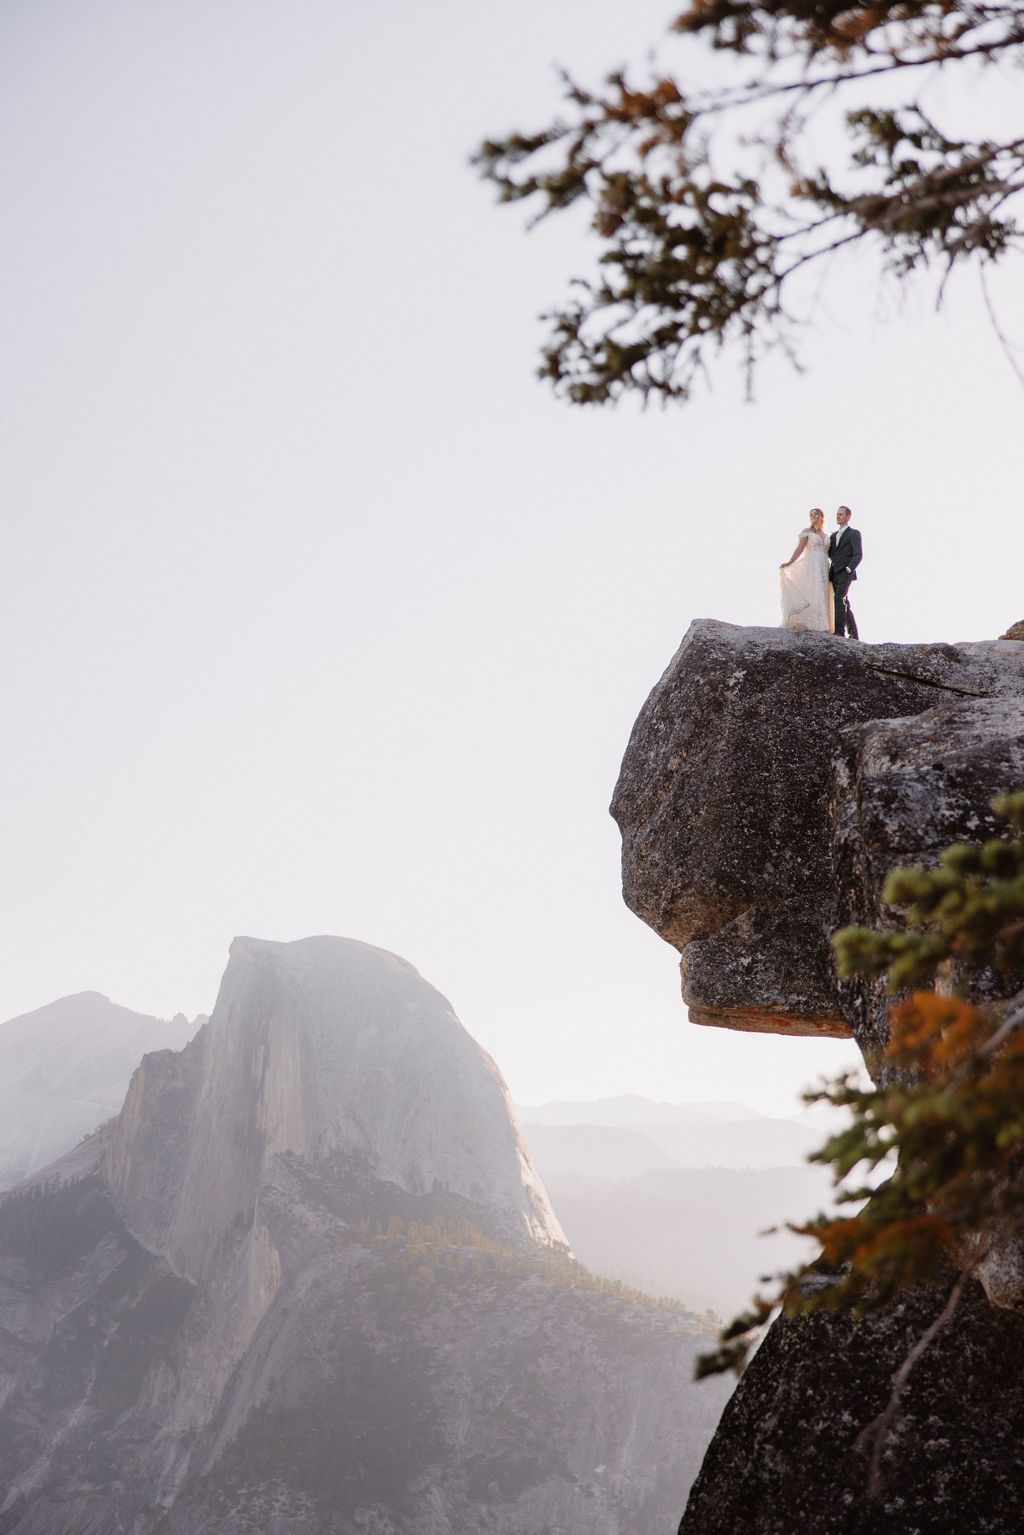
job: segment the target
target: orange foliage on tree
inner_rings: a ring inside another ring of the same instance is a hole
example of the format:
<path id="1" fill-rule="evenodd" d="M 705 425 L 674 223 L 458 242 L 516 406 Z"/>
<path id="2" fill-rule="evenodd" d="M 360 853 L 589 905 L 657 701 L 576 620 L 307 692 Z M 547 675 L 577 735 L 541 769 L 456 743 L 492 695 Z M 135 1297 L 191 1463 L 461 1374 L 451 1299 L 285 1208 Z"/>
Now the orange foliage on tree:
<path id="1" fill-rule="evenodd" d="M 910 978 L 918 987 L 892 1006 L 890 1042 L 872 1068 L 874 1083 L 867 1087 L 850 1073 L 806 1097 L 849 1110 L 850 1122 L 811 1158 L 830 1167 L 840 1188 L 838 1204 L 858 1206 L 853 1214 L 828 1214 L 789 1228 L 820 1243 L 820 1256 L 800 1270 L 780 1277 L 776 1290 L 724 1330 L 718 1351 L 703 1358 L 700 1375 L 740 1367 L 759 1330 L 778 1307 L 790 1316 L 851 1305 L 860 1313 L 886 1305 L 900 1291 L 917 1284 L 950 1286 L 957 1274 L 977 1273 L 992 1251 L 1024 1229 L 1024 837 L 1024 792 L 993 802 L 1019 835 L 948 849 L 935 869 L 901 869 L 889 877 L 883 897 L 892 906 L 907 905 L 907 927 L 882 933 L 850 928 L 835 937 L 841 973 L 887 977 L 891 990 Z M 940 983 L 929 991 L 919 984 L 927 979 Z"/>

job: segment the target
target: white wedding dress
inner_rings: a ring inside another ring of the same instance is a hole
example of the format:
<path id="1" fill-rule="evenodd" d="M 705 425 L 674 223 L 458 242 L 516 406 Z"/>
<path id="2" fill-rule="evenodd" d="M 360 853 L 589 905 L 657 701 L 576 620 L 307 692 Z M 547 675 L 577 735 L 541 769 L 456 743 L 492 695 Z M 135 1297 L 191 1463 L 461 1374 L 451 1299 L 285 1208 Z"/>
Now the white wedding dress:
<path id="1" fill-rule="evenodd" d="M 791 564 L 780 569 L 780 584 L 782 627 L 796 631 L 833 632 L 833 591 L 829 582 L 827 543 L 826 537 L 807 527 L 798 536 L 807 541 L 799 557 Z"/>

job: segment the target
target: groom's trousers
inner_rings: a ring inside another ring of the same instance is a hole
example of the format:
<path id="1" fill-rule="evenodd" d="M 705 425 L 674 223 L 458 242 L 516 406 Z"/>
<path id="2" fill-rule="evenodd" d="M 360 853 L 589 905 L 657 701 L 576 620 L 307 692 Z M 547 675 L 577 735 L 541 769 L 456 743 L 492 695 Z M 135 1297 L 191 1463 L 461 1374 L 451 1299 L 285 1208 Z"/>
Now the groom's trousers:
<path id="1" fill-rule="evenodd" d="M 856 622 L 848 601 L 848 592 L 853 580 L 852 573 L 842 572 L 833 577 L 835 631 L 836 635 L 848 635 L 855 639 L 859 638 Z"/>

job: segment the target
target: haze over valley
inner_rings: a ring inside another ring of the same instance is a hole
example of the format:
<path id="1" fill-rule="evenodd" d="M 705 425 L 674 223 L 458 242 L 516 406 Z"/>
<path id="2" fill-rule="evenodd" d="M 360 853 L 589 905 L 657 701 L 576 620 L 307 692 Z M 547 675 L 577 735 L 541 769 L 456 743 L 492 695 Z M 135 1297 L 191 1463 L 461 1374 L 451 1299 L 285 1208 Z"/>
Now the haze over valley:
<path id="1" fill-rule="evenodd" d="M 738 1103 L 665 1104 L 630 1094 L 611 1099 L 517 1107 L 523 1137 L 578 1258 L 596 1273 L 654 1295 L 669 1296 L 700 1312 L 710 1310 L 725 1319 L 747 1302 L 763 1273 L 789 1266 L 806 1249 L 798 1238 L 763 1233 L 780 1221 L 804 1217 L 828 1203 L 831 1183 L 823 1170 L 808 1165 L 807 1156 L 821 1145 L 828 1123 L 819 1110 L 780 1120 Z M 140 1056 L 152 1050 L 180 1049 L 206 1020 L 206 1014 L 189 1021 L 181 1013 L 169 1021 L 134 1014 L 94 992 L 57 1001 L 0 1027 L 0 1191 L 33 1176 L 118 1112 Z"/>

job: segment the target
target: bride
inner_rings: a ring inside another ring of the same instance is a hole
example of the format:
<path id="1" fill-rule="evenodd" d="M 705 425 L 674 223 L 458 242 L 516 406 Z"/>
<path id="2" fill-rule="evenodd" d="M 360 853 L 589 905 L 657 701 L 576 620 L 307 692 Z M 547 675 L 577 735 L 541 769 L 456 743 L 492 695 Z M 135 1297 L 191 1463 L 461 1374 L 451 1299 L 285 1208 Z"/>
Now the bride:
<path id="1" fill-rule="evenodd" d="M 815 507 L 810 514 L 810 526 L 801 531 L 797 546 L 789 561 L 780 566 L 780 586 L 783 628 L 798 631 L 834 632 L 833 593 L 829 580 L 827 541 L 824 532 L 824 515 L 821 509 Z"/>

